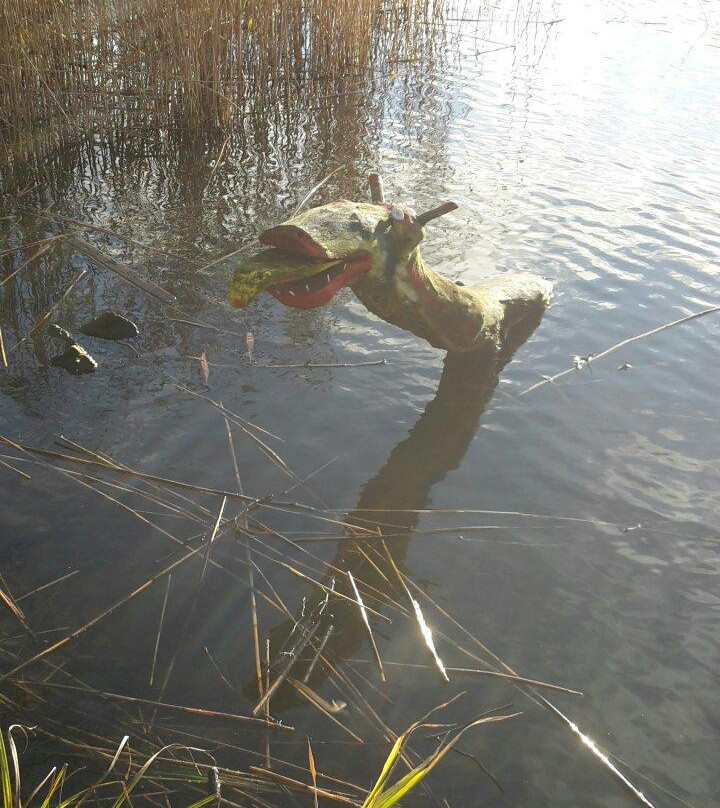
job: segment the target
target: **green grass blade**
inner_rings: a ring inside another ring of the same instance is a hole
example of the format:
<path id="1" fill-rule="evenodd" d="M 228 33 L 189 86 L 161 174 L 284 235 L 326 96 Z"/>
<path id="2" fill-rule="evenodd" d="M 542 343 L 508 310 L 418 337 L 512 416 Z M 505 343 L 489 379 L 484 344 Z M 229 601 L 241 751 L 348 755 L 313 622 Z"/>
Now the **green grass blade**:
<path id="1" fill-rule="evenodd" d="M 185 808 L 201 808 L 216 799 L 216 794 L 212 794 L 204 797 L 195 802 Z"/>
<path id="2" fill-rule="evenodd" d="M 39 808 L 49 808 L 52 798 L 65 779 L 67 768 L 67 764 L 65 764 L 58 772 L 54 778 L 50 786 L 47 794 L 41 804 Z"/>
<path id="3" fill-rule="evenodd" d="M 395 764 L 402 751 L 402 749 L 409 733 L 409 729 L 397 738 L 384 764 L 380 774 L 375 784 L 362 805 L 362 808 L 374 808 L 376 798 L 380 793 L 385 783 L 390 775 Z"/>
<path id="4" fill-rule="evenodd" d="M 377 797 L 371 808 L 391 808 L 395 805 L 433 770 L 442 759 L 457 743 L 467 730 L 480 724 L 503 721 L 513 717 L 518 713 L 510 715 L 492 716 L 482 718 L 472 722 L 458 730 L 450 740 L 440 746 L 427 758 L 420 764 L 404 776 L 400 780 Z"/>
<path id="5" fill-rule="evenodd" d="M 12 808 L 12 786 L 10 774 L 10 768 L 5 743 L 4 732 L 0 729 L 0 779 L 2 780 L 3 808 Z"/>

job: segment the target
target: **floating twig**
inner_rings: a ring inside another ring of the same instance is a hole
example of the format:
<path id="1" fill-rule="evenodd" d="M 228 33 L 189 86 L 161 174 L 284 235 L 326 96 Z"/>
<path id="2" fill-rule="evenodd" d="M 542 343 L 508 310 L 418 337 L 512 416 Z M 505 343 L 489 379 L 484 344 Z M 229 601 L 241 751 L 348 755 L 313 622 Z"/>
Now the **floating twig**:
<path id="1" fill-rule="evenodd" d="M 630 344 L 682 324 L 720 311 L 720 306 L 713 306 L 662 325 L 626 339 L 611 346 L 607 349 L 597 354 L 577 358 L 582 360 L 581 367 L 585 365 L 589 367 L 591 362 L 593 363 L 605 357 Z M 523 391 L 518 395 L 523 396 L 537 389 L 553 382 L 574 372 L 578 369 L 577 361 L 573 367 L 551 376 L 546 377 Z"/>

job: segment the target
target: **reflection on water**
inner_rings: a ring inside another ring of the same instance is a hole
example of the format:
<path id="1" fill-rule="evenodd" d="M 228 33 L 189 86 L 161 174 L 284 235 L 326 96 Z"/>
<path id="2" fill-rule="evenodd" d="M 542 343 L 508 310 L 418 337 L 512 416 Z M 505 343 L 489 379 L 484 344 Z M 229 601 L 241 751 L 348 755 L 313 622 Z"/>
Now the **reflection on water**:
<path id="1" fill-rule="evenodd" d="M 336 80 L 313 103 L 291 98 L 266 118 L 246 117 L 227 130 L 157 131 L 119 116 L 77 135 L 60 122 L 7 145 L 0 174 L 2 251 L 61 232 L 68 217 L 112 230 L 85 235 L 178 296 L 176 308 L 164 308 L 58 243 L 0 287 L 0 316 L 10 367 L 0 371 L 0 433 L 51 449 L 58 433 L 143 469 L 225 490 L 235 485 L 225 426 L 217 411 L 173 386 L 178 379 L 286 440 L 272 444 L 302 478 L 339 454 L 334 464 L 307 484 L 341 517 L 378 507 L 374 521 L 396 525 L 388 540 L 399 565 L 443 607 L 522 673 L 579 687 L 587 697 L 562 705 L 583 730 L 640 772 L 632 775 L 657 804 L 672 804 L 663 788 L 702 808 L 713 805 L 720 790 L 716 762 L 718 600 L 717 385 L 712 352 L 719 326 L 712 316 L 661 334 L 520 400 L 515 394 L 588 353 L 717 301 L 720 129 L 717 9 L 706 3 L 564 2 L 477 4 L 460 34 L 452 28 L 433 53 L 375 75 Z M 286 219 L 307 191 L 339 166 L 313 201 L 361 197 L 367 170 L 381 169 L 389 195 L 422 210 L 447 197 L 462 207 L 429 235 L 426 253 L 430 265 L 470 284 L 497 270 L 531 270 L 553 278 L 557 297 L 537 330 L 505 367 L 469 368 L 371 316 L 347 291 L 316 312 L 292 312 L 265 298 L 238 314 L 223 302 L 233 262 L 210 262 L 253 241 L 264 225 Z M 82 624 L 167 563 L 168 539 L 124 510 L 50 470 L 24 465 L 33 481 L 0 471 L 0 570 L 16 597 L 77 568 L 75 577 L 20 603 L 44 643 Z M 431 785 L 453 805 L 631 805 L 560 727 L 504 686 L 463 680 L 469 701 L 449 718 L 515 700 L 523 719 L 463 740 L 504 785 L 502 795 L 468 760 L 449 758 Z M 213 568 L 186 632 L 166 699 L 247 714 L 253 701 L 221 684 L 203 646 L 238 689 L 254 676 L 247 591 Z M 110 691 L 152 695 L 148 680 L 163 593 L 157 587 L 74 644 L 63 661 L 82 679 Z M 37 324 L 82 269 L 90 270 L 50 318 L 73 333 L 105 307 L 118 310 L 140 325 L 141 337 L 127 345 L 86 340 L 101 369 L 88 377 L 70 377 L 50 365 L 53 346 Z M 363 750 L 323 743 L 349 740 L 300 702 L 289 702 L 284 719 L 311 733 L 322 769 L 367 785 L 383 756 L 382 737 L 354 718 L 371 740 Z M 387 702 L 377 693 L 373 667 L 353 661 L 388 725 L 399 730 L 448 693 L 427 669 L 388 668 Z M 329 538 L 339 530 L 275 511 L 262 518 L 271 529 L 302 541 L 324 560 L 371 566 L 345 537 L 337 548 Z M 47 709 L 49 718 L 121 738 L 128 719 L 119 709 L 65 695 Z M 289 480 L 236 430 L 239 471 L 249 495 L 286 490 Z M 218 758 L 236 767 L 246 759 L 221 743 L 264 751 L 264 739 L 162 715 L 162 732 L 212 733 Z M 196 571 L 173 577 L 159 665 L 171 658 L 192 604 Z M 425 662 L 413 628 L 376 622 L 376 638 L 385 661 Z M 355 612 L 336 609 L 338 656 L 372 659 Z M 185 541 L 204 529 L 195 522 L 154 514 L 160 507 L 111 490 Z M 268 566 L 265 571 L 294 614 L 314 586 Z M 427 507 L 574 517 L 580 522 L 482 515 L 390 514 L 391 509 Z M 287 619 L 263 602 L 258 606 L 262 638 L 279 636 Z M 389 364 L 345 369 L 259 367 L 379 360 Z M 243 553 L 222 542 L 216 558 L 244 576 Z M 33 246 L 0 256 L 3 278 L 32 256 Z M 37 646 L 23 639 L 1 644 L 4 670 L 9 647 L 26 659 Z M 278 756 L 300 760 L 307 747 L 273 739 Z M 254 333 L 256 368 L 246 361 L 245 332 Z M 439 652 L 448 665 L 465 662 L 439 640 Z M 327 699 L 338 695 L 322 676 L 313 683 Z M 207 388 L 197 358 L 204 352 L 210 365 Z M 217 515 L 217 500 L 200 501 L 213 515 Z M 304 488 L 292 496 L 316 504 Z M 2 632 L 17 633 L 3 616 Z"/>
<path id="2" fill-rule="evenodd" d="M 407 574 L 405 560 L 410 540 L 418 526 L 420 512 L 429 507 L 429 498 L 432 488 L 460 465 L 477 430 L 480 419 L 494 393 L 500 372 L 516 351 L 530 336 L 542 318 L 541 306 L 516 323 L 507 335 L 499 353 L 446 354 L 436 393 L 406 437 L 395 446 L 379 471 L 363 485 L 356 508 L 345 517 L 351 525 L 376 534 L 374 539 L 357 540 L 351 536 L 338 543 L 336 554 L 331 563 L 334 570 L 348 570 L 374 592 L 391 592 L 395 603 L 404 599 L 396 577 L 392 579 L 380 568 L 385 566 L 381 554 L 373 560 L 380 541 L 385 540 L 392 562 L 403 575 Z M 363 645 L 367 637 L 365 626 L 357 607 L 347 602 L 338 602 L 324 612 L 319 629 L 319 637 L 329 637 L 323 650 L 334 662 L 351 658 Z M 331 574 L 326 584 L 352 595 L 346 582 Z M 278 630 L 278 636 L 290 632 L 296 624 L 295 619 Z M 309 681 L 316 685 L 324 668 L 313 666 L 316 676 Z M 317 595 L 321 602 L 326 596 L 324 588 Z"/>

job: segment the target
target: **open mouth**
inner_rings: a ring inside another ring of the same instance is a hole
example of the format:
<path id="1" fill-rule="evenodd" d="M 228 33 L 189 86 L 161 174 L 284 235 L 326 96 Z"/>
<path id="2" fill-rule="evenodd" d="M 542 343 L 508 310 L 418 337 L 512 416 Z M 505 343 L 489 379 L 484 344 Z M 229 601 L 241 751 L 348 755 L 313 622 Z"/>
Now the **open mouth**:
<path id="1" fill-rule="evenodd" d="M 370 254 L 365 251 L 360 251 L 347 259 L 308 277 L 295 280 L 284 281 L 269 287 L 266 291 L 284 305 L 294 308 L 305 309 L 312 309 L 327 304 L 340 289 L 350 284 L 355 279 L 370 268 Z"/>
<path id="2" fill-rule="evenodd" d="M 232 305 L 239 308 L 245 307 L 261 293 L 268 293 L 284 305 L 300 309 L 312 309 L 327 304 L 340 289 L 353 283 L 360 275 L 370 270 L 378 226 L 387 219 L 387 206 L 340 201 L 311 209 L 262 232 L 259 237 L 260 243 L 269 248 L 242 258 L 234 271 L 229 290 L 229 299 Z"/>

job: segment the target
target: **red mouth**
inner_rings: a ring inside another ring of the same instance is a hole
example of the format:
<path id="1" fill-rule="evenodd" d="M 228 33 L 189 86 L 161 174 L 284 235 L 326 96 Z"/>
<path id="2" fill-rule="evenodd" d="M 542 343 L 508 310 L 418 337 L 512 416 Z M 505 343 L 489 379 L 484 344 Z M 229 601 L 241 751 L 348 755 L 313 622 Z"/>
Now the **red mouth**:
<path id="1" fill-rule="evenodd" d="M 303 309 L 313 309 L 327 304 L 339 290 L 370 269 L 371 260 L 368 252 L 362 251 L 355 254 L 345 261 L 304 279 L 282 282 L 268 288 L 267 292 L 284 305 L 294 308 Z"/>

